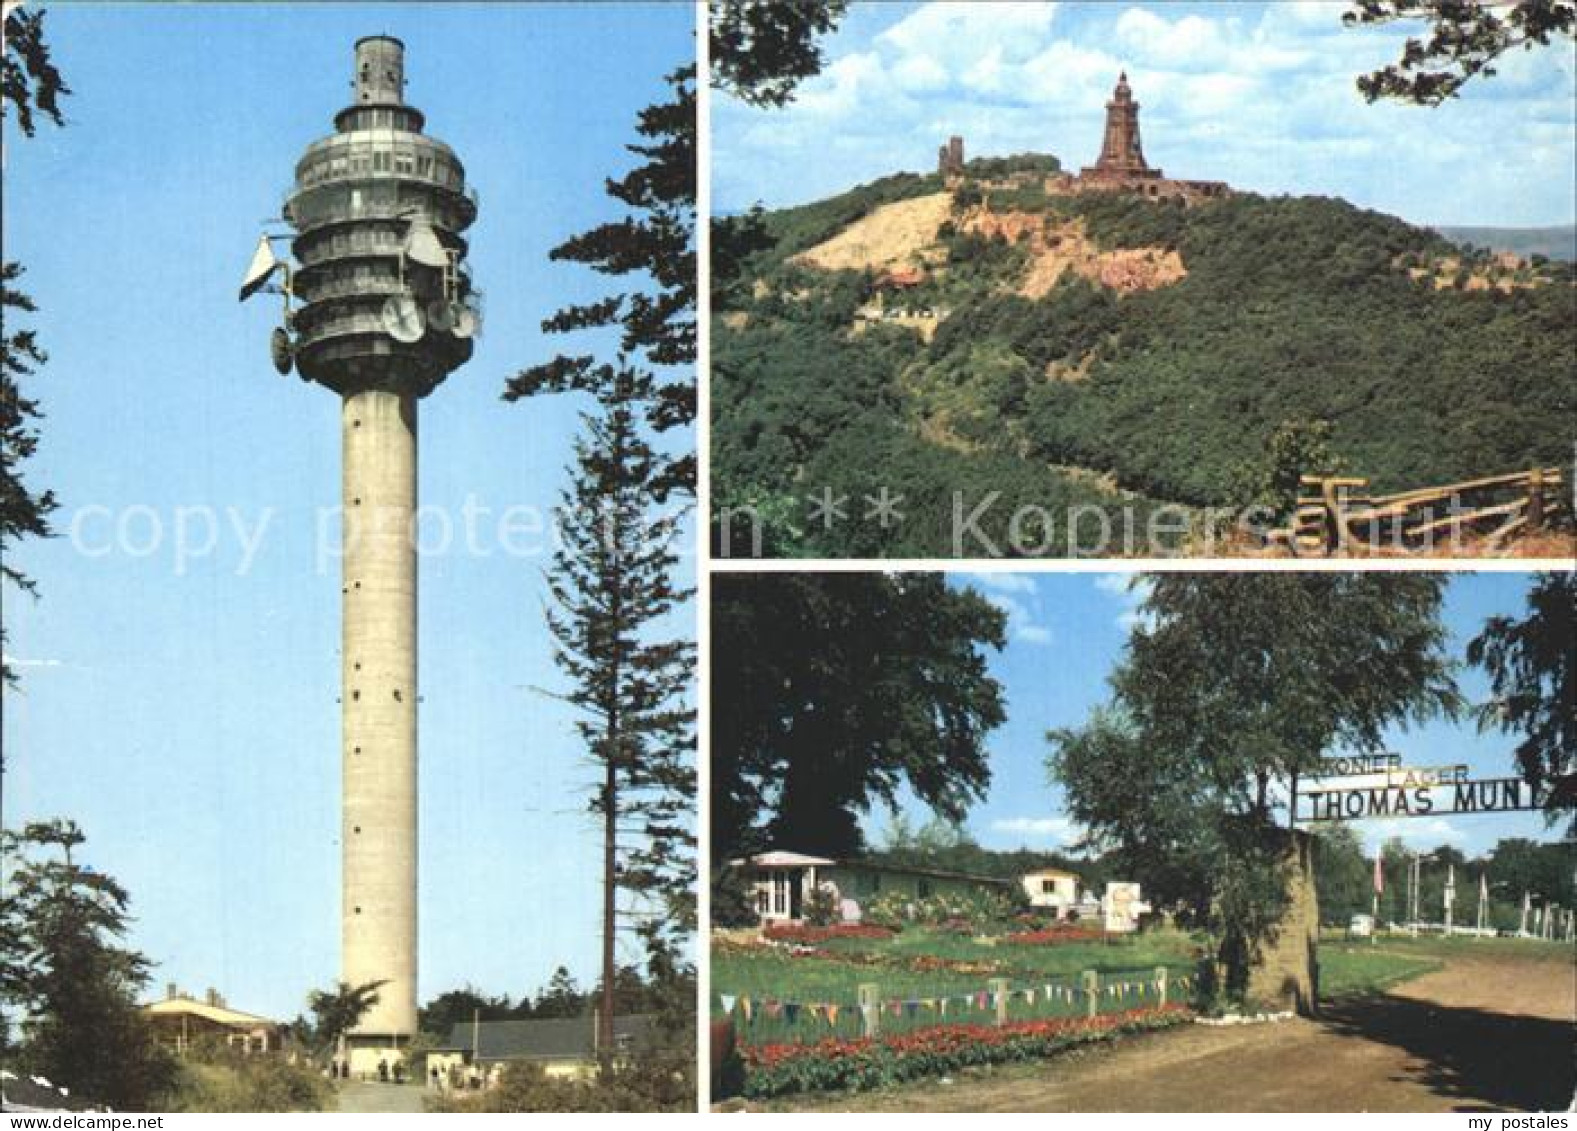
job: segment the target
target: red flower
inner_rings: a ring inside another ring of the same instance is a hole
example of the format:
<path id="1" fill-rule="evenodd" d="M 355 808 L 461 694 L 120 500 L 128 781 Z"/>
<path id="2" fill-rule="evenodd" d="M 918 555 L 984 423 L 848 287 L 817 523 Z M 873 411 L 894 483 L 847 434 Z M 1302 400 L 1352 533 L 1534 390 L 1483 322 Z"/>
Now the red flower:
<path id="1" fill-rule="evenodd" d="M 769 940 L 792 943 L 813 944 L 836 938 L 885 939 L 893 937 L 895 932 L 887 928 L 866 924 L 841 924 L 823 927 L 798 924 L 771 924 L 764 929 L 764 936 Z"/>

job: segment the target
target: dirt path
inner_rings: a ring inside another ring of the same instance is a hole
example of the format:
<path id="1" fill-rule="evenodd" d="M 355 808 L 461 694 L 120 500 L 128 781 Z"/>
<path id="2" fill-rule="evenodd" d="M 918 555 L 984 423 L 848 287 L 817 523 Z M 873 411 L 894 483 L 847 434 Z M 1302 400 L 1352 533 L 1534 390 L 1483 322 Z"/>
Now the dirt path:
<path id="1" fill-rule="evenodd" d="M 343 1113 L 419 1113 L 425 1110 L 423 1101 L 426 1091 L 420 1084 L 397 1085 L 355 1081 L 341 1084 L 338 1097 L 338 1110 Z"/>
<path id="2" fill-rule="evenodd" d="M 1382 994 L 1332 1005 L 1321 1020 L 1225 1028 L 1194 1027 L 1125 1041 L 1102 1050 L 874 1094 L 810 1099 L 780 1106 L 800 1109 L 923 1111 L 1396 1111 L 1567 1110 L 1577 1084 L 1577 968 L 1556 958 L 1507 962 L 1469 956 Z"/>

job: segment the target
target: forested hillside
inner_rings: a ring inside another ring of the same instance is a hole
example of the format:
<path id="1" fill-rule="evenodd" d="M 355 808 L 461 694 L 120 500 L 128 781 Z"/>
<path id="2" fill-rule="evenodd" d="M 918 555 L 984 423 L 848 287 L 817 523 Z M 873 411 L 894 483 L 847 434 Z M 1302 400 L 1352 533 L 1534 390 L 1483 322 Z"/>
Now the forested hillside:
<path id="1" fill-rule="evenodd" d="M 857 233 L 901 232 L 904 212 L 945 191 L 939 178 L 900 175 L 814 205 L 762 215 L 766 246 L 714 281 L 713 466 L 719 504 L 752 504 L 767 518 L 769 554 L 949 555 L 959 499 L 967 510 L 993 490 L 1003 494 L 980 527 L 1000 534 L 1016 504 L 1044 507 L 1054 528 L 1070 505 L 1130 506 L 1141 520 L 1155 501 L 1220 507 L 1248 502 L 1264 470 L 1270 438 L 1286 426 L 1329 425 L 1328 452 L 1346 473 L 1367 476 L 1383 491 L 1565 462 L 1577 429 L 1577 291 L 1571 265 L 1512 261 L 1454 245 L 1438 234 L 1334 199 L 1237 196 L 1188 206 L 1108 193 L 1065 196 L 1044 189 L 1055 158 L 1024 157 L 971 165 L 934 237 L 898 256 L 869 248 L 872 268 L 832 270 L 817 266 L 816 246 L 872 216 Z M 813 521 L 804 501 L 827 490 L 858 500 L 884 486 L 906 498 L 903 522 Z"/>

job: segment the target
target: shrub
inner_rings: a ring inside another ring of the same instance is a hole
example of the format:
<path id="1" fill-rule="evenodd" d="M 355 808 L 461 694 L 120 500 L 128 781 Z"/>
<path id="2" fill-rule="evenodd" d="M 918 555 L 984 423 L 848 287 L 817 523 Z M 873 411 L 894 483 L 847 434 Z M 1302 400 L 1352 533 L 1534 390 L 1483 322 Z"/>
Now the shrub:
<path id="1" fill-rule="evenodd" d="M 970 891 L 954 893 L 942 893 L 920 898 L 914 898 L 898 892 L 886 893 L 871 901 L 865 911 L 865 921 L 898 929 L 908 923 L 936 926 L 959 933 L 976 933 L 990 926 L 1011 922 L 1015 909 L 1012 901 L 1006 896 L 986 891 Z"/>
<path id="2" fill-rule="evenodd" d="M 497 1085 L 475 1093 L 459 1093 L 429 1102 L 431 1111 L 466 1113 L 538 1112 L 618 1112 L 623 1111 L 694 1112 L 696 1099 L 693 1057 L 658 1055 L 619 1065 L 610 1081 L 593 1075 L 582 1078 L 550 1077 L 540 1065 L 526 1061 L 509 1064 Z"/>
<path id="3" fill-rule="evenodd" d="M 1134 1010 L 1088 1018 L 1062 1018 L 1010 1023 L 1002 1026 L 970 1025 L 943 1025 L 899 1035 L 851 1040 L 831 1038 L 813 1045 L 775 1044 L 743 1048 L 747 1071 L 744 1088 L 746 1096 L 761 1098 L 798 1092 L 837 1089 L 868 1089 L 950 1072 L 966 1067 L 1042 1058 L 1079 1045 L 1116 1038 L 1120 1035 L 1166 1028 L 1186 1021 L 1192 1015 L 1186 1007 L 1174 1004 L 1153 1009 Z"/>
<path id="4" fill-rule="evenodd" d="M 810 925 L 816 927 L 828 927 L 840 922 L 840 902 L 835 890 L 827 885 L 817 884 L 806 895 L 803 908 L 804 919 Z"/>
<path id="5" fill-rule="evenodd" d="M 173 1112 L 245 1112 L 256 1113 L 321 1111 L 327 1109 L 332 1087 L 319 1071 L 308 1063 L 293 1063 L 277 1055 L 242 1056 L 226 1052 L 180 1061 L 173 1086 L 155 1109 Z"/>

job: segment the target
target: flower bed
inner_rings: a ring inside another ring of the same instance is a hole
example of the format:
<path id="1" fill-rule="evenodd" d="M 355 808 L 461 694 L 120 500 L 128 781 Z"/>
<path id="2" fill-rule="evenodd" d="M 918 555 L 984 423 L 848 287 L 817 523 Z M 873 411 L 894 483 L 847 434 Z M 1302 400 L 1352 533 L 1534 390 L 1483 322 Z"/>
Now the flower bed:
<path id="1" fill-rule="evenodd" d="M 770 941 L 804 944 L 814 944 L 837 938 L 890 939 L 896 932 L 889 928 L 866 924 L 848 923 L 822 927 L 791 924 L 774 924 L 765 928 L 763 934 Z"/>
<path id="2" fill-rule="evenodd" d="M 1101 932 L 1079 926 L 1060 925 L 1006 935 L 1002 941 L 1011 945 L 1027 945 L 1032 946 L 1099 941 L 1103 938 Z"/>
<path id="3" fill-rule="evenodd" d="M 949 1072 L 970 1066 L 1039 1059 L 1078 1045 L 1116 1038 L 1120 1035 L 1166 1028 L 1189 1021 L 1192 1012 L 1184 1005 L 1172 1004 L 1156 1008 L 1133 1010 L 1087 1018 L 1063 1018 L 1016 1022 L 1000 1026 L 965 1024 L 937 1026 L 905 1034 L 853 1040 L 830 1038 L 813 1045 L 774 1044 L 741 1048 L 746 1068 L 744 1094 L 753 1098 L 832 1089 L 867 1089 Z"/>

